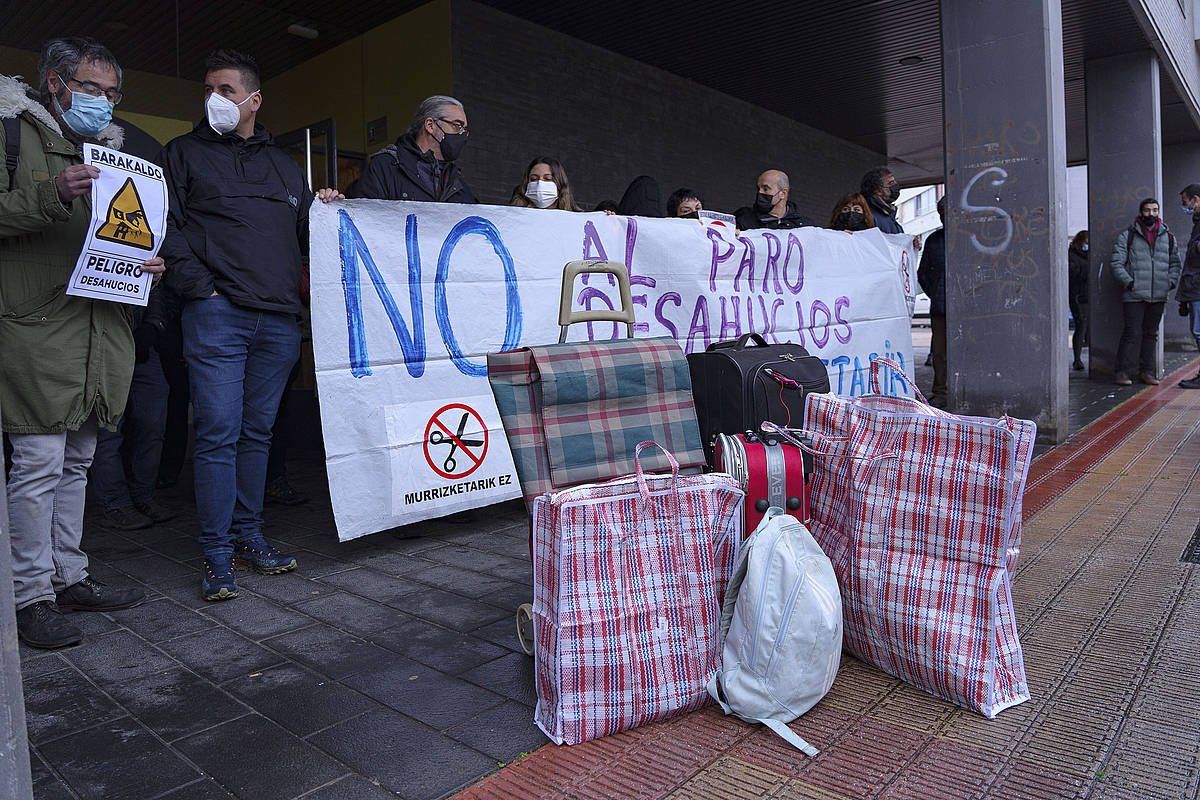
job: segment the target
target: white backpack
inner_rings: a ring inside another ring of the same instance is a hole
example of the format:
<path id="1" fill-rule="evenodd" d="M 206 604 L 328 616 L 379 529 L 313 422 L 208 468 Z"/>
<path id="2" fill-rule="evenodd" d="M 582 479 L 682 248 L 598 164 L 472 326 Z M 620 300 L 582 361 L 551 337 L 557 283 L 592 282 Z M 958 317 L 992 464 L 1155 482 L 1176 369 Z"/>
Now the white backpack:
<path id="1" fill-rule="evenodd" d="M 839 666 L 842 646 L 842 607 L 837 580 L 831 563 L 803 523 L 776 507 L 771 507 L 754 533 L 744 542 L 725 597 L 721 623 L 723 646 L 722 666 L 709 680 L 708 691 L 726 713 L 767 726 L 795 747 L 813 757 L 819 752 L 785 725 L 809 710 L 830 690 Z"/>

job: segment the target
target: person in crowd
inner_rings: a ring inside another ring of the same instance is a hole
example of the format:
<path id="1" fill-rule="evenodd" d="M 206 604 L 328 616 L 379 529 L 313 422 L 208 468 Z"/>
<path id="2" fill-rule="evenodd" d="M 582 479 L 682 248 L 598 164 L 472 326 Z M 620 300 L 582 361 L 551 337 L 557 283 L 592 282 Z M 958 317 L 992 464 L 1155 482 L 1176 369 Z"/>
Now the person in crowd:
<path id="1" fill-rule="evenodd" d="M 703 202 L 695 190 L 688 188 L 678 188 L 667 199 L 667 216 L 671 218 L 685 218 L 698 219 L 698 212 L 703 209 Z"/>
<path id="2" fill-rule="evenodd" d="M 562 165 L 558 160 L 548 157 L 538 157 L 533 160 L 526 169 L 521 183 L 517 186 L 510 204 L 515 206 L 544 209 L 549 208 L 571 211 L 580 211 L 579 207 L 575 203 L 569 180 Z"/>
<path id="3" fill-rule="evenodd" d="M 663 208 L 659 183 L 651 176 L 643 175 L 635 178 L 627 188 L 617 206 L 616 214 L 626 216 L 663 217 Z"/>
<path id="4" fill-rule="evenodd" d="M 1188 242 L 1176 297 L 1181 315 L 1189 317 L 1191 331 L 1198 348 L 1200 348 L 1200 183 L 1191 183 L 1180 192 L 1180 198 L 1182 209 L 1193 218 L 1193 225 Z M 1178 386 L 1187 389 L 1200 389 L 1200 371 L 1194 376 L 1181 381 Z"/>
<path id="5" fill-rule="evenodd" d="M 422 101 L 408 127 L 396 141 L 372 157 L 352 196 L 362 198 L 474 204 L 477 200 L 462 173 L 458 161 L 469 135 L 467 115 L 461 102 L 449 96 L 433 95 Z"/>
<path id="6" fill-rule="evenodd" d="M 614 201 L 605 199 L 599 202 L 593 210 L 593 212 L 602 212 L 608 215 L 616 215 L 618 208 L 618 204 Z"/>
<path id="7" fill-rule="evenodd" d="M 183 348 L 190 379 L 195 434 L 194 477 L 204 568 L 201 590 L 205 600 L 223 600 L 238 596 L 233 564 L 235 557 L 261 573 L 276 574 L 296 569 L 297 559 L 274 549 L 263 537 L 262 505 L 271 431 L 286 380 L 300 353 L 301 267 L 308 243 L 308 215 L 313 196 L 298 165 L 280 148 L 256 118 L 263 101 L 257 64 L 248 55 L 221 49 L 206 59 L 204 117 L 191 131 L 169 142 L 165 153 L 169 198 L 168 232 L 162 250 L 171 268 L 171 287 L 182 301 Z M 324 203 L 343 197 L 334 189 L 321 189 L 317 195 Z"/>
<path id="8" fill-rule="evenodd" d="M 1181 267 L 1175 239 L 1161 218 L 1159 202 L 1153 198 L 1145 198 L 1139 205 L 1138 217 L 1115 240 L 1109 266 L 1117 285 L 1123 288 L 1123 327 L 1118 349 L 1118 359 L 1115 381 L 1118 385 L 1131 385 L 1135 359 L 1139 381 L 1149 385 L 1157 385 L 1156 368 L 1158 331 L 1168 293 L 1175 287 L 1180 275 Z"/>
<path id="9" fill-rule="evenodd" d="M 90 190 L 99 168 L 82 164 L 80 145 L 90 140 L 119 150 L 124 143 L 124 130 L 111 122 L 113 109 L 121 100 L 122 71 L 111 51 L 90 38 L 51 39 L 41 48 L 39 98 L 30 97 L 30 88 L 16 78 L 0 77 L 0 151 L 15 143 L 16 164 L 7 159 L 0 198 L 0 408 L 12 448 L 7 498 L 18 637 L 32 647 L 57 648 L 81 642 L 81 630 L 64 616 L 63 611 L 111 611 L 135 606 L 144 599 L 143 591 L 107 586 L 88 573 L 89 560 L 81 549 L 87 478 L 99 428 L 114 430 L 123 412 L 134 366 L 134 342 L 127 305 L 66 295 L 64 290 L 91 225 Z M 164 271 L 163 260 L 157 256 L 143 263 L 142 270 L 157 276 Z"/>
<path id="10" fill-rule="evenodd" d="M 869 204 L 860 192 L 851 192 L 839 199 L 833 208 L 829 227 L 834 230 L 851 232 L 865 230 L 876 226 Z"/>
<path id="11" fill-rule="evenodd" d="M 1068 249 L 1068 297 L 1070 310 L 1074 324 L 1072 339 L 1072 346 L 1074 358 L 1072 368 L 1077 371 L 1084 370 L 1084 365 L 1081 358 L 1083 348 L 1087 345 L 1089 333 L 1089 282 L 1088 278 L 1089 266 L 1089 235 L 1087 230 L 1081 230 L 1073 238 Z"/>
<path id="12" fill-rule="evenodd" d="M 943 409 L 948 401 L 947 384 L 947 350 L 946 297 L 945 222 L 946 202 L 944 197 L 937 202 L 937 211 L 944 227 L 929 234 L 926 240 L 918 270 L 918 283 L 930 300 L 931 342 L 931 352 L 934 371 L 933 385 L 929 398 L 930 404 Z"/>
<path id="13" fill-rule="evenodd" d="M 770 169 L 763 172 L 757 179 L 757 195 L 753 205 L 740 208 L 735 212 L 737 228 L 743 230 L 764 228 L 771 229 L 791 229 L 811 225 L 809 221 L 799 213 L 796 205 L 790 201 L 790 180 L 786 173 L 777 169 Z"/>
<path id="14" fill-rule="evenodd" d="M 897 218 L 897 208 L 895 204 L 900 196 L 900 188 L 893 173 L 885 167 L 878 167 L 870 170 L 862 178 L 860 192 L 865 197 L 877 227 L 884 233 L 904 233 L 903 228 Z"/>

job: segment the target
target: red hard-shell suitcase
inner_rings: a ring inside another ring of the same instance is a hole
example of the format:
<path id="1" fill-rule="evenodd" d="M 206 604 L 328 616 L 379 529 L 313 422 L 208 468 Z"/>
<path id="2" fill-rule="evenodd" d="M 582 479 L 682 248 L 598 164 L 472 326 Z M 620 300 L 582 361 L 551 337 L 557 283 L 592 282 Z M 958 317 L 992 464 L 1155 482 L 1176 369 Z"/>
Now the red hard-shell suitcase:
<path id="1" fill-rule="evenodd" d="M 732 475 L 745 493 L 745 536 L 753 532 L 769 508 L 773 506 L 784 509 L 804 522 L 810 518 L 802 454 L 800 449 L 769 434 L 744 433 L 732 435 L 718 433 L 714 443 L 713 466 L 715 470 Z"/>

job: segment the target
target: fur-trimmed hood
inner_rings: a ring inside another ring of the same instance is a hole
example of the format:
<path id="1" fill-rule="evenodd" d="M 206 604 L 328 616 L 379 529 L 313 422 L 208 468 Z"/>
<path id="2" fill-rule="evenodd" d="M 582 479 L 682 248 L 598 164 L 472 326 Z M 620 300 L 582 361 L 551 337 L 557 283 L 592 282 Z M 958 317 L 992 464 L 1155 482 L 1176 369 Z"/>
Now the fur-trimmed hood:
<path id="1" fill-rule="evenodd" d="M 33 98 L 31 88 L 18 76 L 8 76 L 0 75 L 0 119 L 18 117 L 22 112 L 27 112 L 45 126 L 59 135 L 63 135 L 60 125 L 50 112 Z M 113 122 L 97 135 L 94 141 L 104 146 L 119 150 L 124 142 L 124 129 Z"/>

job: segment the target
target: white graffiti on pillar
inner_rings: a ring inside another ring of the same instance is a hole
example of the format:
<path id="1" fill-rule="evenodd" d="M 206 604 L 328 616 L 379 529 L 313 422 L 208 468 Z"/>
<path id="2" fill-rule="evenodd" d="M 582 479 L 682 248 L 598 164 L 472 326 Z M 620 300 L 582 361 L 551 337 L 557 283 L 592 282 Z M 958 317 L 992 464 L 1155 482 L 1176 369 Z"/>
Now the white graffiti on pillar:
<path id="1" fill-rule="evenodd" d="M 991 187 L 1000 188 L 1009 177 L 1007 171 L 1000 167 L 993 166 L 980 171 L 968 182 L 962 193 L 961 206 L 964 214 L 983 213 L 991 214 L 1002 220 L 1005 226 L 1005 234 L 999 243 L 991 245 L 985 244 L 972 232 L 970 239 L 972 244 L 978 252 L 988 255 L 996 255 L 1002 253 L 1010 244 L 1013 234 L 1013 224 L 1011 216 L 999 206 L 977 206 L 970 203 L 970 195 L 973 189 L 980 180 L 989 175 L 1000 176 L 990 181 Z M 998 196 L 995 202 L 1000 202 Z"/>

